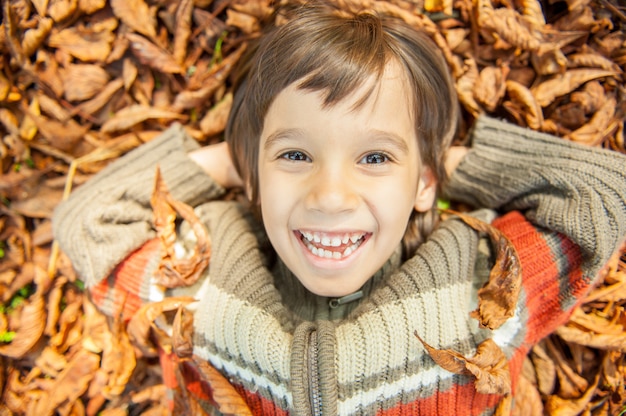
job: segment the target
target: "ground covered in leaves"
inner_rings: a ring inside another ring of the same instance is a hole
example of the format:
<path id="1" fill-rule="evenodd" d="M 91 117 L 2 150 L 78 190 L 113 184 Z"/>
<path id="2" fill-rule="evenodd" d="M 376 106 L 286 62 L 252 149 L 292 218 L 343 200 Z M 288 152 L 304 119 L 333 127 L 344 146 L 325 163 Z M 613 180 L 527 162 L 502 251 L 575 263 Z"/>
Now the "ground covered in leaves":
<path id="1" fill-rule="evenodd" d="M 50 219 L 54 206 L 71 191 L 112 160 L 158 134 L 174 121 L 180 122 L 202 145 L 220 139 L 232 100 L 230 74 L 249 41 L 271 20 L 277 5 L 269 0 L 6 0 L 2 2 L 0 81 L 0 350 L 0 414 L 67 415 L 167 414 L 159 364 L 152 355 L 155 334 L 167 348 L 168 344 L 152 323 L 175 304 L 143 311 L 140 319 L 126 323 L 103 316 L 93 307 L 69 263 L 53 242 Z M 625 153 L 624 133 L 626 104 L 623 71 L 626 66 L 626 10 L 615 0 L 388 0 L 333 0 L 348 11 L 366 8 L 392 14 L 425 31 L 443 52 L 454 78 L 466 121 L 484 113 L 508 118 L 512 122 L 582 143 Z M 517 388 L 516 414 L 601 415 L 626 414 L 626 312 L 626 256 L 614 259 L 598 286 L 572 315 L 571 321 L 532 350 Z"/>

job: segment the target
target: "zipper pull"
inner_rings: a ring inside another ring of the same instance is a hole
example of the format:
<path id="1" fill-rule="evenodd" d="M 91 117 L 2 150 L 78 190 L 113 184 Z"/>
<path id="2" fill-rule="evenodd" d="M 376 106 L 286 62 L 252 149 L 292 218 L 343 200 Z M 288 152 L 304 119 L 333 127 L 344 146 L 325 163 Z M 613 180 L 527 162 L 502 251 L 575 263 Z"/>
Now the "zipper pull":
<path id="1" fill-rule="evenodd" d="M 329 301 L 329 304 L 330 308 L 334 309 L 342 305 L 362 298 L 363 297 L 363 293 L 360 289 L 359 291 L 353 293 L 342 297 L 340 298 L 334 298 Z"/>

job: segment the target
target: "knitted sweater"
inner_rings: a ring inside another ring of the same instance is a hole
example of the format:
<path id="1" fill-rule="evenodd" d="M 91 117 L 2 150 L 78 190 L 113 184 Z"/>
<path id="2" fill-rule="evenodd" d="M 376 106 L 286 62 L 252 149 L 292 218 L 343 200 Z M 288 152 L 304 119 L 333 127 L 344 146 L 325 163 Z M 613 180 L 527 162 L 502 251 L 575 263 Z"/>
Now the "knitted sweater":
<path id="1" fill-rule="evenodd" d="M 239 203 L 214 200 L 225 192 L 184 155 L 194 144 L 180 126 L 174 126 L 158 138 L 113 163 L 57 208 L 53 223 L 56 238 L 91 291 L 95 302 L 107 313 L 118 312 L 124 298 L 124 311 L 129 317 L 140 304 L 181 292 L 160 290 L 150 279 L 159 261 L 159 244 L 151 225 L 150 186 L 157 162 L 174 197 L 193 205 L 211 235 L 213 249 L 209 268 L 195 285 L 184 290 L 199 299 L 194 314 L 194 355 L 206 360 L 232 382 L 255 414 L 393 415 L 428 414 L 480 415 L 493 413 L 501 395 L 477 393 L 473 376 L 448 372 L 433 361 L 414 333 L 436 349 L 451 349 L 471 358 L 480 343 L 491 338 L 505 354 L 513 386 L 529 348 L 566 321 L 572 308 L 583 298 L 601 269 L 626 236 L 626 158 L 615 153 L 581 146 L 482 116 L 472 131 L 472 148 L 447 183 L 444 191 L 449 198 L 483 208 L 474 214 L 502 231 L 517 249 L 522 269 L 522 287 L 514 316 L 497 330 L 482 329 L 469 313 L 476 309 L 477 291 L 484 284 L 492 264 L 489 245 L 483 236 L 457 219 L 444 220 L 412 258 L 401 264 L 400 249 L 362 289 L 364 297 L 335 307 L 337 302 L 308 293 L 273 253 L 262 228 Z M 200 400 L 212 401 L 210 388 L 191 391 Z"/>

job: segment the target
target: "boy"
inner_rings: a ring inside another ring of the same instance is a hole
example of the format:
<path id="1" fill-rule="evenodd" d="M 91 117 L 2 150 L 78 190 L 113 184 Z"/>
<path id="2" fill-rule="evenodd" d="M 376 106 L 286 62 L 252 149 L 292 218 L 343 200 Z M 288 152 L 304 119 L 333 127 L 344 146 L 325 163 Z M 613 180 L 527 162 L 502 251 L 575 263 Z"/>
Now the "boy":
<path id="1" fill-rule="evenodd" d="M 626 185 L 623 156 L 586 148 L 483 117 L 478 120 L 472 135 L 473 147 L 446 181 L 445 164 L 452 171 L 464 152 L 445 158 L 458 117 L 454 90 L 443 61 L 430 41 L 399 21 L 365 14 L 347 18 L 324 6 L 308 6 L 296 11 L 291 21 L 265 35 L 250 60 L 249 71 L 238 90 L 227 133 L 228 148 L 223 144 L 190 152 L 195 147 L 179 125 L 108 167 L 55 212 L 55 235 L 106 312 L 117 310 L 111 291 L 126 290 L 119 270 L 134 267 L 126 308 L 164 296 L 151 282 L 151 274 L 159 262 L 159 247 L 151 227 L 150 188 L 157 162 L 174 196 L 195 207 L 214 244 L 209 267 L 195 286 L 167 291 L 165 296 L 191 292 L 198 301 L 194 313 L 194 354 L 218 369 L 238 390 L 255 414 L 491 414 L 503 395 L 477 392 L 473 375 L 451 373 L 436 364 L 414 334 L 436 349 L 452 349 L 469 358 L 485 340 L 492 340 L 504 354 L 511 380 L 519 374 L 524 356 L 535 343 L 563 322 L 626 235 Z M 487 209 L 474 213 L 506 234 L 517 252 L 522 268 L 522 286 L 514 316 L 497 330 L 482 329 L 469 313 L 476 309 L 477 289 L 485 283 L 494 259 L 486 238 L 456 218 L 437 223 L 433 207 L 440 183 L 449 197 Z M 243 186 L 250 200 L 250 208 L 235 202 L 214 201 L 230 186 Z M 117 273 L 106 279 L 118 263 Z M 508 212 L 500 217 L 494 208 Z M 181 243 L 189 236 L 180 232 Z"/>

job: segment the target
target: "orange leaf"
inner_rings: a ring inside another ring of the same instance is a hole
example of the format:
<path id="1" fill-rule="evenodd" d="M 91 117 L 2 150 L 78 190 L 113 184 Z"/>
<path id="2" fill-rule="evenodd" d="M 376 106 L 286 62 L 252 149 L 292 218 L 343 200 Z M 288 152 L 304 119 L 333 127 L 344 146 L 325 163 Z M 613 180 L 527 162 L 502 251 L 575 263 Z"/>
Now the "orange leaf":
<path id="1" fill-rule="evenodd" d="M 174 58 L 171 54 L 161 48 L 140 35 L 129 33 L 126 36 L 130 42 L 130 47 L 133 53 L 138 59 L 143 64 L 162 72 L 167 73 L 179 74 L 184 72 L 182 67 Z"/>
<path id="2" fill-rule="evenodd" d="M 110 3 L 114 14 L 122 21 L 134 30 L 142 34 L 151 38 L 156 37 L 156 21 L 154 9 L 150 8 L 147 3 L 142 0 L 111 0 Z"/>
<path id="3" fill-rule="evenodd" d="M 600 69 L 574 69 L 540 83 L 531 90 L 537 101 L 543 108 L 552 103 L 556 98 L 572 92 L 581 85 L 589 81 L 600 78 L 615 76 L 617 72 Z"/>
<path id="4" fill-rule="evenodd" d="M 154 225 L 162 244 L 162 250 L 161 261 L 156 276 L 158 283 L 169 288 L 181 286 L 188 286 L 196 282 L 209 264 L 211 252 L 211 245 L 210 238 L 206 229 L 200 221 L 191 207 L 173 198 L 161 176 L 160 170 L 157 166 L 154 190 L 151 199 L 154 215 Z M 176 212 L 191 226 L 196 238 L 194 249 L 189 256 L 179 258 L 174 247 L 176 240 L 175 226 Z"/>
<path id="5" fill-rule="evenodd" d="M 103 124 L 101 130 L 104 133 L 109 133 L 129 129 L 140 123 L 150 119 L 174 119 L 185 120 L 186 116 L 170 111 L 142 105 L 131 105 L 120 110 Z"/>
<path id="6" fill-rule="evenodd" d="M 193 361 L 198 369 L 202 379 L 211 387 L 213 398 L 217 404 L 219 412 L 229 415 L 242 415 L 240 416 L 252 415 L 251 411 L 246 403 L 236 390 L 227 379 L 205 360 L 200 359 L 194 356 Z"/>
<path id="7" fill-rule="evenodd" d="M 472 374 L 476 379 L 475 383 L 476 391 L 483 394 L 507 394 L 511 392 L 511 382 L 508 362 L 503 352 L 492 339 L 487 339 L 478 345 L 476 353 L 473 358 L 468 358 L 457 352 L 452 350 L 438 350 L 427 344 L 415 331 L 415 335 L 426 349 L 430 357 L 440 366 L 446 370 L 456 374 Z"/>
<path id="8" fill-rule="evenodd" d="M 471 316 L 478 320 L 480 325 L 493 330 L 498 328 L 507 320 L 514 315 L 515 309 L 521 288 L 521 266 L 518 255 L 514 247 L 507 237 L 494 227 L 471 216 L 457 212 L 447 211 L 455 215 L 475 230 L 486 233 L 490 238 L 496 254 L 495 264 L 490 273 L 489 280 L 478 292 L 478 309 L 472 312 Z"/>

